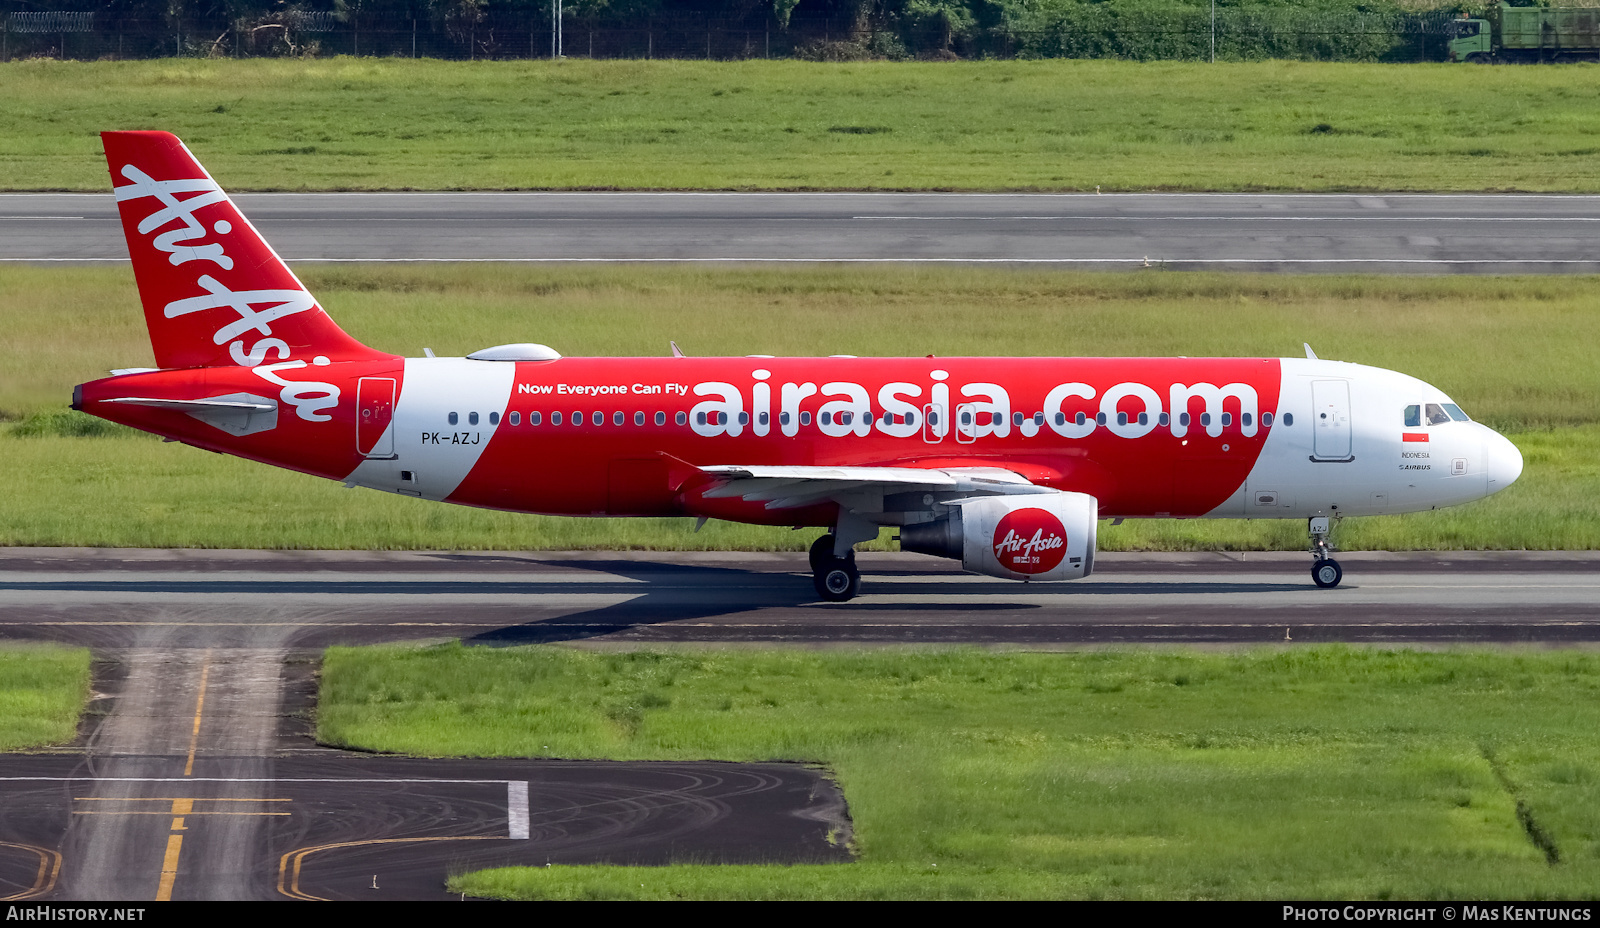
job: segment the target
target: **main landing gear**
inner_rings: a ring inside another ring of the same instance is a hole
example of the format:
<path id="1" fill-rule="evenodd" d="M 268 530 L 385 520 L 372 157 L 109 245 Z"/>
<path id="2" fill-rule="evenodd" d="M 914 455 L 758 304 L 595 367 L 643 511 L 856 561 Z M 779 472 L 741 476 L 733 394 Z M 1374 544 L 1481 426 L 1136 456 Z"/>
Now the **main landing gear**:
<path id="1" fill-rule="evenodd" d="M 1338 586 L 1342 579 L 1342 567 L 1330 555 L 1336 549 L 1331 540 L 1332 530 L 1331 520 L 1327 517 L 1314 517 L 1307 520 L 1311 543 L 1310 549 L 1314 559 L 1311 569 L 1311 577 L 1318 588 L 1330 589 Z"/>
<path id="2" fill-rule="evenodd" d="M 821 599 L 832 602 L 842 602 L 854 598 L 860 590 L 860 575 L 855 562 L 854 551 L 850 550 L 842 557 L 834 555 L 835 535 L 825 534 L 816 540 L 810 548 L 809 555 L 815 589 Z"/>

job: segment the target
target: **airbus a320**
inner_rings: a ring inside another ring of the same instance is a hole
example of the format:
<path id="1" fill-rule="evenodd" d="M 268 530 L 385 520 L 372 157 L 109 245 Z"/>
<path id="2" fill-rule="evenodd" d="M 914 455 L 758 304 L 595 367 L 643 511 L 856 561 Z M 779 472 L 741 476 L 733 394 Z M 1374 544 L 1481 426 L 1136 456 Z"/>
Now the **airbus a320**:
<path id="1" fill-rule="evenodd" d="M 457 358 L 406 358 L 363 345 L 340 329 L 177 137 L 159 131 L 104 132 L 105 151 L 158 368 L 122 370 L 76 387 L 72 408 L 188 444 L 371 489 L 475 507 L 570 516 L 685 516 L 828 529 L 809 552 L 816 592 L 823 601 L 848 601 L 861 587 L 853 546 L 897 529 L 902 549 L 959 560 L 967 571 L 1017 580 L 1066 581 L 1092 573 L 1101 518 L 1299 519 L 1307 522 L 1315 585 L 1337 587 L 1343 571 L 1332 555 L 1331 530 L 1342 517 L 1415 512 L 1474 501 L 1506 487 L 1521 475 L 1522 457 L 1509 440 L 1469 418 L 1442 390 L 1403 373 L 1312 357 L 1246 358 L 720 357 L 573 358 L 540 344 L 507 344 Z"/>

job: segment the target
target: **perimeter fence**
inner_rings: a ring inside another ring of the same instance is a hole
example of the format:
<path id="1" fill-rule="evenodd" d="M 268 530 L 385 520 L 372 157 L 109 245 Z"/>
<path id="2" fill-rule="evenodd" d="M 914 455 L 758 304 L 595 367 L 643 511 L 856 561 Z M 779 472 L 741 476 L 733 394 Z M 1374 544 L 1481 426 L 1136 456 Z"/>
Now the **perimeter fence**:
<path id="1" fill-rule="evenodd" d="M 558 26 L 550 15 L 485 14 L 473 21 L 385 14 L 288 12 L 252 19 L 135 19 L 101 12 L 11 13 L 0 19 L 0 60 L 37 57 L 83 60 L 163 58 L 322 57 L 339 55 L 477 60 L 563 57 L 706 59 L 802 58 L 812 60 L 1086 58 L 1153 60 L 1247 60 L 1272 58 L 1329 61 L 1404 61 L 1445 59 L 1452 14 L 1441 12 L 1301 12 L 1279 8 L 1218 10 L 1214 21 L 1203 8 L 1120 10 L 1091 5 L 1065 13 L 956 30 L 940 23 L 881 26 L 849 20 L 796 17 L 781 28 L 768 15 L 739 21 L 686 14 L 634 23 L 563 15 Z"/>

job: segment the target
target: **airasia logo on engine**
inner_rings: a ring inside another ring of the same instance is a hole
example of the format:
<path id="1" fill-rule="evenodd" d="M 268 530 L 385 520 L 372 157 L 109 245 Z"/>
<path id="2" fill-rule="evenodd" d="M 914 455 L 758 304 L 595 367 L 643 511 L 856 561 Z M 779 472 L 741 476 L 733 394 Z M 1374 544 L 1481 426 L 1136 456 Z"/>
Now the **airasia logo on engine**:
<path id="1" fill-rule="evenodd" d="M 1066 533 L 1060 520 L 1050 512 L 1036 507 L 1009 512 L 999 520 L 994 535 L 994 547 L 995 557 L 1002 567 L 1020 573 L 1034 574 L 1047 572 L 1057 567 L 1064 558 L 1067 548 Z"/>

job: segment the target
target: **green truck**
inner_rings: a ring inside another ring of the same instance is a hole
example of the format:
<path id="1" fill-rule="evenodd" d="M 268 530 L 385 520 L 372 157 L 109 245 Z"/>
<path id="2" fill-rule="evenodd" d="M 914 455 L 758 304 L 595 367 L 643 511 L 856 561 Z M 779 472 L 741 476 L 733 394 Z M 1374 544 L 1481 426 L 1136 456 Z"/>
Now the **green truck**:
<path id="1" fill-rule="evenodd" d="M 1566 9 L 1500 6 L 1493 8 L 1486 19 L 1464 18 L 1449 23 L 1449 56 L 1452 61 L 1482 63 L 1514 62 L 1519 63 L 1600 60 L 1600 8 Z"/>

